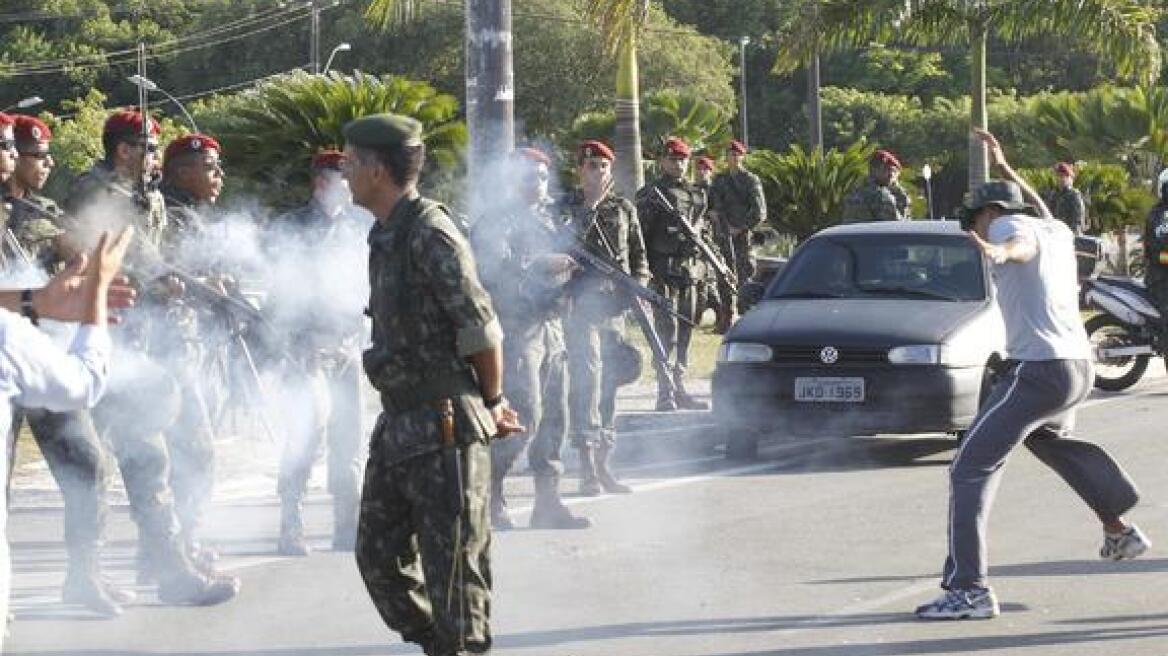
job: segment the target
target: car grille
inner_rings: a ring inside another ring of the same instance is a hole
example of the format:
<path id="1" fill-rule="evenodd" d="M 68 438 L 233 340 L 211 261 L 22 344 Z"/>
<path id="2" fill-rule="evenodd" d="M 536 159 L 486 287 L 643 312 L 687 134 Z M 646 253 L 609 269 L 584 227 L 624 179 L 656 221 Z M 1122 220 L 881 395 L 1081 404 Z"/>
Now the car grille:
<path id="1" fill-rule="evenodd" d="M 881 348 L 868 348 L 834 347 L 838 353 L 838 358 L 834 363 L 826 364 L 822 361 L 820 355 L 825 346 L 773 346 L 773 362 L 784 364 L 811 364 L 822 366 L 888 364 L 887 353 L 889 349 Z"/>

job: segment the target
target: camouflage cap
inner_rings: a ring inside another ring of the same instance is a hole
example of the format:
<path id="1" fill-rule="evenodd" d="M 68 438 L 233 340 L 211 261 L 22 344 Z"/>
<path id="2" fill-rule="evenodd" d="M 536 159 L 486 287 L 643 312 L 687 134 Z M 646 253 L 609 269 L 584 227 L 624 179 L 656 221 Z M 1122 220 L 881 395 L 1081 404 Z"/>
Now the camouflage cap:
<path id="1" fill-rule="evenodd" d="M 989 205 L 996 205 L 1008 212 L 1022 213 L 1036 215 L 1037 212 L 1034 207 L 1025 202 L 1020 188 L 1015 182 L 1004 180 L 991 180 L 980 185 L 968 195 L 963 204 L 965 210 L 972 214 Z"/>
<path id="2" fill-rule="evenodd" d="M 344 126 L 343 132 L 346 142 L 352 146 L 379 149 L 389 149 L 401 147 L 410 147 L 422 145 L 422 124 L 415 119 L 405 116 L 387 113 L 366 116 L 355 119 Z"/>

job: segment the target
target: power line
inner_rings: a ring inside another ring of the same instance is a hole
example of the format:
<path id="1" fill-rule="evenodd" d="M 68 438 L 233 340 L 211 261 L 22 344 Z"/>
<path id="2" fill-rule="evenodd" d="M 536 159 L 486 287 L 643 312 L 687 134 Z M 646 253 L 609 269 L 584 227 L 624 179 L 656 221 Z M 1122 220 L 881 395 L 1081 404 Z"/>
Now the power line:
<path id="1" fill-rule="evenodd" d="M 85 63 L 97 59 L 103 60 L 88 65 L 88 67 L 108 65 L 136 59 L 137 47 L 133 48 L 99 53 L 73 58 L 65 58 L 53 61 L 37 62 L 19 62 L 8 65 L 14 75 L 21 73 L 58 72 L 63 68 L 68 66 L 85 67 Z M 252 26 L 256 23 L 280 17 L 282 15 L 304 10 L 308 5 L 302 4 L 291 8 L 280 8 L 251 15 L 242 19 L 188 36 L 148 45 L 150 50 L 159 50 L 185 43 L 196 42 L 207 37 Z"/>
<path id="2" fill-rule="evenodd" d="M 308 13 L 303 13 L 266 25 L 262 27 L 227 37 L 198 44 L 151 53 L 146 56 L 146 60 L 157 60 L 164 57 L 169 57 L 193 51 L 221 45 L 253 36 L 302 20 L 307 17 Z M 0 69 L 0 77 L 28 77 L 63 73 L 69 70 L 85 70 L 112 66 L 133 62 L 135 57 L 120 57 L 109 60 L 87 64 L 81 63 L 74 65 L 67 64 L 37 69 L 11 72 Z M 306 7 L 300 7 L 298 11 L 303 11 Z"/>
<path id="3" fill-rule="evenodd" d="M 259 77 L 231 84 L 177 96 L 174 98 L 180 101 L 204 97 L 218 93 L 247 87 L 266 80 L 300 70 L 307 70 L 312 64 L 303 64 L 298 66 Z M 54 114 L 55 118 L 62 120 L 70 119 L 77 116 L 77 111 L 63 114 Z M 169 104 L 168 102 L 155 103 L 154 106 Z"/>

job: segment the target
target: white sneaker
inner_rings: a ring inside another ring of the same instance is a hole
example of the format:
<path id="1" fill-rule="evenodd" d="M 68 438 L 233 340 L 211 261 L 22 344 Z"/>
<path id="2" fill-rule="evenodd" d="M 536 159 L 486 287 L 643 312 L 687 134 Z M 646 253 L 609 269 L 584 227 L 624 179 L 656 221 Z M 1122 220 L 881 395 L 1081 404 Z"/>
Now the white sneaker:
<path id="1" fill-rule="evenodd" d="M 1106 533 L 1103 545 L 1099 553 L 1101 559 L 1119 560 L 1136 558 L 1145 552 L 1151 545 L 1150 541 L 1134 523 L 1121 533 L 1116 534 Z"/>
<path id="2" fill-rule="evenodd" d="M 1000 614 L 999 605 L 991 589 L 981 589 L 959 590 L 955 589 L 947 591 L 930 603 L 920 606 L 915 611 L 915 615 L 920 619 L 935 620 L 982 619 L 990 619 L 996 617 Z"/>

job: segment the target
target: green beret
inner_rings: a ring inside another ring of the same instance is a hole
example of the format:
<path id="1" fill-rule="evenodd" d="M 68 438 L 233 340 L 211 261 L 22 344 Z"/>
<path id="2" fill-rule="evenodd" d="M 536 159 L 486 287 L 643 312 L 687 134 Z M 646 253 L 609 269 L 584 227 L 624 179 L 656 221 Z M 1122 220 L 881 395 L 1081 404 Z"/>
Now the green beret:
<path id="1" fill-rule="evenodd" d="M 353 146 L 380 149 L 388 149 L 421 145 L 422 126 L 420 122 L 410 117 L 387 113 L 364 116 L 346 124 L 343 129 L 343 134 L 347 143 Z"/>

